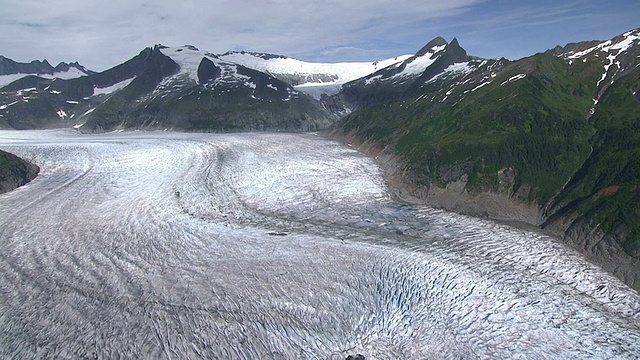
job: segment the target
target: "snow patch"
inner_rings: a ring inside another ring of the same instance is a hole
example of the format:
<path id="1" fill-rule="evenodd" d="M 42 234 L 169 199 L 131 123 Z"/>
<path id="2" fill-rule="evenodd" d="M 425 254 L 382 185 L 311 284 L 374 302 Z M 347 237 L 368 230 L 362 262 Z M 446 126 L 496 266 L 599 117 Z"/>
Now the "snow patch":
<path id="1" fill-rule="evenodd" d="M 462 62 L 460 63 L 455 63 L 451 65 L 444 69 L 444 72 L 465 73 L 469 73 L 474 69 L 470 66 L 470 62 Z"/>
<path id="2" fill-rule="evenodd" d="M 33 88 L 29 88 L 23 89 L 17 91 L 16 94 L 22 96 L 24 93 L 29 92 L 35 91 L 38 89 L 34 87 Z"/>
<path id="3" fill-rule="evenodd" d="M 516 81 L 522 79 L 526 77 L 526 74 L 520 74 L 513 76 L 507 80 L 503 82 L 502 82 L 500 86 L 502 86 L 510 82 Z"/>
<path id="4" fill-rule="evenodd" d="M 205 53 L 192 46 L 185 46 L 181 47 L 172 47 L 160 49 L 163 54 L 169 57 L 177 63 L 180 67 L 180 74 L 187 74 L 189 78 L 196 82 L 198 81 L 197 70 L 200 63 L 204 57 L 209 57 Z"/>
<path id="5" fill-rule="evenodd" d="M 422 74 L 426 68 L 433 64 L 438 57 L 434 57 L 432 53 L 428 53 L 423 56 L 418 57 L 407 63 L 403 71 L 393 76 L 394 77 L 410 77 Z"/>
<path id="6" fill-rule="evenodd" d="M 572 55 L 568 56 L 569 59 L 575 59 L 580 58 L 594 51 L 603 47 L 605 43 L 602 43 L 586 50 L 575 53 Z M 608 41 L 609 43 L 611 42 L 609 41 Z"/>
<path id="7" fill-rule="evenodd" d="M 135 78 L 135 77 L 128 79 L 120 82 L 108 87 L 100 88 L 96 87 L 95 86 L 93 96 L 100 95 L 110 94 L 114 92 L 122 89 L 129 85 Z"/>
<path id="8" fill-rule="evenodd" d="M 439 46 L 435 46 L 431 49 L 434 54 L 441 51 L 445 49 L 447 45 L 441 45 Z"/>
<path id="9" fill-rule="evenodd" d="M 72 67 L 66 72 L 57 72 L 53 74 L 22 73 L 4 75 L 0 75 L 0 87 L 2 87 L 27 76 L 37 76 L 42 78 L 51 79 L 57 78 L 62 79 L 71 79 L 76 78 L 88 75 L 77 69 Z"/>
<path id="10" fill-rule="evenodd" d="M 20 101 L 15 101 L 13 102 L 8 104 L 2 105 L 0 106 L 0 110 L 3 110 L 10 106 L 11 106 L 18 103 Z"/>
<path id="11" fill-rule="evenodd" d="M 382 75 L 375 75 L 375 76 L 365 79 L 365 84 L 368 85 L 372 84 L 373 83 L 377 82 L 377 81 L 382 79 Z"/>
<path id="12" fill-rule="evenodd" d="M 50 79 L 55 79 L 55 78 L 67 80 L 70 79 L 78 78 L 83 76 L 87 76 L 87 74 L 78 69 L 74 67 L 70 67 L 68 71 L 62 72 L 56 72 L 52 74 L 39 74 L 38 76 L 43 78 Z"/>
<path id="13" fill-rule="evenodd" d="M 440 73 L 430 79 L 425 83 L 431 83 L 441 78 L 446 77 L 454 73 L 461 74 L 459 73 L 465 74 L 470 73 L 473 69 L 468 62 L 463 62 L 461 63 L 455 63 L 451 65 L 446 68 Z"/>
<path id="14" fill-rule="evenodd" d="M 493 81 L 491 80 L 483 83 L 482 83 L 471 90 L 469 91 L 473 92 L 491 83 Z"/>
<path id="15" fill-rule="evenodd" d="M 601 78 L 597 83 L 597 87 L 598 86 L 605 80 L 608 75 L 609 70 L 612 65 L 613 65 L 617 55 L 611 54 L 607 56 L 607 58 L 609 61 L 609 63 L 605 64 L 604 67 L 604 72 Z"/>
<path id="16" fill-rule="evenodd" d="M 569 59 L 574 59 L 583 57 L 597 50 L 605 52 L 609 52 L 612 50 L 616 50 L 618 54 L 625 51 L 635 42 L 640 39 L 640 33 L 632 31 L 623 34 L 624 39 L 614 44 L 613 44 L 612 40 L 608 40 L 601 43 L 597 45 L 583 51 L 577 52 L 567 57 Z"/>
<path id="17" fill-rule="evenodd" d="M 619 52 L 623 52 L 627 50 L 634 42 L 640 39 L 640 33 L 628 33 L 624 35 L 625 39 L 616 44 L 612 46 L 611 45 L 611 50 L 619 50 Z"/>
<path id="18" fill-rule="evenodd" d="M 423 95 L 418 96 L 414 102 L 417 102 L 423 99 L 427 96 L 427 94 L 423 94 Z"/>

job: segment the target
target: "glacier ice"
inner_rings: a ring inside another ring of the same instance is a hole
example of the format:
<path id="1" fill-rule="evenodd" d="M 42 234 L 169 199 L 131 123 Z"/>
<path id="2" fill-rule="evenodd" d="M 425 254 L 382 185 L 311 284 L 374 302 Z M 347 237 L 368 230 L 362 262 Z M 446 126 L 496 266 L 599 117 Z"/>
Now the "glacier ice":
<path id="1" fill-rule="evenodd" d="M 341 359 L 358 352 L 368 359 L 461 359 L 516 358 L 522 359 L 633 358 L 640 356 L 640 296 L 633 290 L 550 237 L 504 225 L 427 208 L 397 204 L 386 189 L 379 169 L 372 160 L 349 148 L 311 134 L 181 134 L 166 132 L 140 132 L 82 135 L 70 130 L 0 131 L 0 148 L 38 163 L 42 173 L 28 185 L 0 196 L 0 358 L 28 358 Z"/>

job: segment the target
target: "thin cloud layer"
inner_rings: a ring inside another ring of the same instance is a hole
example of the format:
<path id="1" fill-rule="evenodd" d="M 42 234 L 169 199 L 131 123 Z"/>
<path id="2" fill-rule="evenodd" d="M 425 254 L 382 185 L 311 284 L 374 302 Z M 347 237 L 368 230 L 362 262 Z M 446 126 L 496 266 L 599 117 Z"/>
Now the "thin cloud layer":
<path id="1" fill-rule="evenodd" d="M 414 52 L 434 36 L 459 37 L 465 47 L 473 53 L 465 41 L 474 46 L 481 46 L 480 37 L 498 40 L 497 33 L 519 28 L 531 32 L 526 13 L 530 15 L 531 23 L 538 22 L 540 27 L 561 25 L 565 18 L 576 17 L 575 11 L 596 1 L 576 1 L 570 4 L 556 5 L 539 2 L 509 2 L 490 0 L 453 0 L 441 1 L 409 0 L 401 2 L 382 0 L 324 0 L 268 0 L 230 1 L 181 0 L 139 1 L 116 0 L 104 1 L 61 0 L 54 2 L 39 0 L 0 0 L 3 13 L 0 19 L 0 54 L 22 61 L 47 57 L 52 63 L 77 60 L 92 69 L 103 70 L 133 56 L 145 47 L 158 43 L 169 45 L 191 44 L 212 52 L 235 50 L 266 51 L 316 61 L 370 60 Z"/>

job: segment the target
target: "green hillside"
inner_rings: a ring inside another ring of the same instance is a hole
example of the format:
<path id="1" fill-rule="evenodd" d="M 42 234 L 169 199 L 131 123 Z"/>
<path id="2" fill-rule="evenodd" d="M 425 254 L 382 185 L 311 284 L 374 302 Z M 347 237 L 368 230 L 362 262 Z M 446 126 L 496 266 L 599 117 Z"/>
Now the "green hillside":
<path id="1" fill-rule="evenodd" d="M 637 70 L 617 81 L 604 93 L 590 122 L 596 133 L 591 140 L 593 153 L 555 201 L 554 208 L 558 215 L 575 214 L 587 220 L 593 228 L 609 233 L 622 228 L 627 234 L 622 243 L 623 249 L 630 255 L 640 259 L 640 192 L 637 191 L 640 184 L 640 71 Z"/>
<path id="2" fill-rule="evenodd" d="M 556 193 L 573 173 L 578 170 L 590 153 L 589 139 L 595 132 L 587 120 L 600 67 L 591 63 L 569 64 L 551 55 L 539 54 L 532 57 L 513 63 L 493 78 L 487 79 L 488 85 L 459 86 L 444 90 L 416 101 L 411 99 L 379 105 L 351 115 L 339 124 L 344 132 L 355 130 L 363 138 L 374 140 L 383 145 L 393 144 L 393 151 L 407 161 L 410 170 L 423 181 L 444 185 L 459 178 L 456 174 L 468 174 L 470 190 L 496 187 L 498 170 L 508 167 L 515 169 L 516 189 L 526 183 L 532 187 L 529 200 L 544 204 Z M 515 75 L 525 74 L 525 78 L 509 81 Z"/>

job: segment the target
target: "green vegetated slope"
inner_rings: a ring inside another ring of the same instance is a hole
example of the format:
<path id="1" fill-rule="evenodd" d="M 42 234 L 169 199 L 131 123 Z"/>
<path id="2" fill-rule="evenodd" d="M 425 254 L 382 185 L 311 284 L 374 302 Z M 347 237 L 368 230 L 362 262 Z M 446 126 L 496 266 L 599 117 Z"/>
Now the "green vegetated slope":
<path id="1" fill-rule="evenodd" d="M 581 223 L 588 224 L 590 229 L 595 229 L 604 234 L 617 234 L 623 251 L 640 260 L 640 193 L 639 189 L 640 183 L 640 69 L 636 68 L 634 71 L 618 80 L 603 94 L 589 123 L 596 130 L 591 142 L 594 151 L 581 168 L 567 185 L 565 190 L 556 198 L 552 209 L 555 215 L 548 220 L 549 225 L 562 216 L 573 216 Z"/>
<path id="2" fill-rule="evenodd" d="M 39 168 L 35 165 L 25 161 L 22 159 L 12 154 L 0 150 L 0 193 L 7 192 L 27 183 L 35 178 L 39 171 Z"/>
<path id="3" fill-rule="evenodd" d="M 340 123 L 345 132 L 355 130 L 361 137 L 377 141 L 383 146 L 392 144 L 393 152 L 406 160 L 408 169 L 416 175 L 420 182 L 444 186 L 449 182 L 459 180 L 462 175 L 468 176 L 467 189 L 473 192 L 497 188 L 499 169 L 512 168 L 515 174 L 514 192 L 524 185 L 532 189 L 525 192 L 526 200 L 544 204 L 556 193 L 573 173 L 578 170 L 590 153 L 589 139 L 595 131 L 587 120 L 597 80 L 601 72 L 601 66 L 589 63 L 581 63 L 570 66 L 565 61 L 546 54 L 539 54 L 508 65 L 494 77 L 488 76 L 485 82 L 453 86 L 417 100 L 413 98 L 379 105 L 351 115 Z"/>
<path id="4" fill-rule="evenodd" d="M 405 164 L 404 172 L 411 175 L 418 187 L 444 188 L 454 181 L 464 181 L 464 193 L 471 194 L 503 192 L 513 201 L 531 205 L 538 209 L 540 215 L 535 225 L 549 226 L 563 236 L 575 224 L 583 226 L 583 236 L 598 234 L 599 238 L 613 233 L 611 246 L 621 248 L 628 255 L 640 260 L 640 198 L 638 187 L 640 176 L 640 72 L 637 68 L 619 79 L 604 92 L 597 105 L 593 102 L 603 70 L 601 61 L 567 61 L 546 53 L 509 63 L 481 81 L 458 82 L 437 92 L 378 105 L 352 114 L 340 121 L 334 131 L 355 137 L 401 159 Z M 637 275 L 632 275 L 628 283 L 633 284 Z M 505 193 L 505 177 L 509 188 Z"/>

